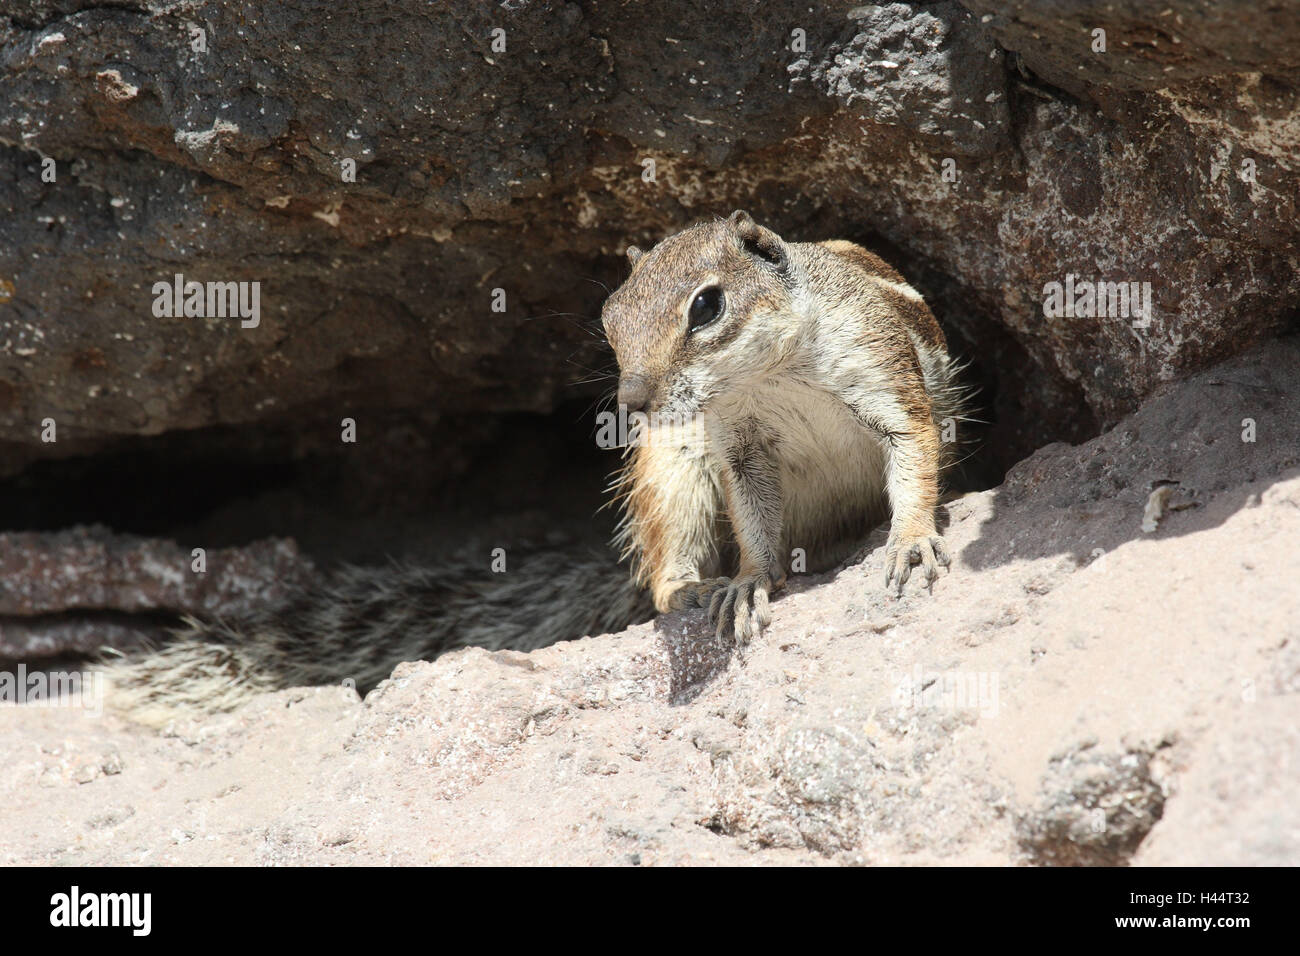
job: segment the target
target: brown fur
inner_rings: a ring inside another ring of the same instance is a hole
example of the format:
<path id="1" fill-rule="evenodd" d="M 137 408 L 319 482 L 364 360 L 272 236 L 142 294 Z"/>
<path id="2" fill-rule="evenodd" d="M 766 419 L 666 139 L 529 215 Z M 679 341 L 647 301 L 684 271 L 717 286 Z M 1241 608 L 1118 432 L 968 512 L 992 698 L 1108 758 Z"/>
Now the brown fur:
<path id="1" fill-rule="evenodd" d="M 727 220 L 697 224 L 665 240 L 647 253 L 635 252 L 632 274 L 607 302 L 602 319 L 624 376 L 652 414 L 668 414 L 675 420 L 646 430 L 651 446 L 634 447 L 618 483 L 625 512 L 619 540 L 660 611 L 703 604 L 744 638 L 766 621 L 768 592 L 784 582 L 789 548 L 810 544 L 809 565 L 825 565 L 839 554 L 846 533 L 882 519 L 893 504 L 887 578 L 901 586 L 917 563 L 931 582 L 948 559 L 933 519 L 944 458 L 938 425 L 961 413 L 943 333 L 930 311 L 897 271 L 864 249 L 842 240 L 790 245 L 740 211 Z M 691 302 L 701 289 L 720 288 L 726 303 L 720 318 L 692 332 L 688 327 Z"/>

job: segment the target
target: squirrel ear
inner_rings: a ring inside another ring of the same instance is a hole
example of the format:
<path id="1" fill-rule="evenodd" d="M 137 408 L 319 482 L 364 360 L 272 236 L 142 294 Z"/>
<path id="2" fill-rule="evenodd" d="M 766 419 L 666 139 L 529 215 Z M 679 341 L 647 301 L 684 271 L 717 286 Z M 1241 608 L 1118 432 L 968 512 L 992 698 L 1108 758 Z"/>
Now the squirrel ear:
<path id="1" fill-rule="evenodd" d="M 728 218 L 728 222 L 739 231 L 756 228 L 756 224 L 750 215 L 745 210 L 737 209 Z"/>
<path id="2" fill-rule="evenodd" d="M 742 210 L 735 210 L 727 221 L 735 230 L 743 245 L 749 253 L 780 269 L 784 269 L 788 262 L 788 254 L 784 242 L 774 232 L 757 224 L 749 214 Z"/>
<path id="3" fill-rule="evenodd" d="M 640 248 L 634 245 L 629 245 L 626 250 L 626 255 L 631 265 L 635 266 L 638 261 L 644 254 Z"/>

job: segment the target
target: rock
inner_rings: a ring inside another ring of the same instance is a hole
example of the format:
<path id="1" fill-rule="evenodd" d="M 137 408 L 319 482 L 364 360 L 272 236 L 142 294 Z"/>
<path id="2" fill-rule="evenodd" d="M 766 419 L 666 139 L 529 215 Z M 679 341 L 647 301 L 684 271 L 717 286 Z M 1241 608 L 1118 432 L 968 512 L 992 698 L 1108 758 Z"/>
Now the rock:
<path id="1" fill-rule="evenodd" d="M 1041 801 L 1021 816 L 1018 822 L 1021 845 L 1036 863 L 1051 865 L 1118 865 L 1126 863 L 1160 817 L 1166 798 L 1162 788 L 1152 777 L 1152 753 L 1135 749 L 1116 754 L 1096 754 L 1092 739 L 1053 757 L 1042 785 Z"/>
<path id="2" fill-rule="evenodd" d="M 971 156 L 990 155 L 1013 147 L 1003 51 L 968 11 L 952 1 L 918 8 L 904 3 L 859 7 L 850 12 L 843 40 L 834 42 L 817 61 L 800 61 L 789 67 L 794 84 L 805 78 L 842 104 L 875 124 L 901 127 L 923 136 L 947 141 L 959 153 Z"/>
<path id="3" fill-rule="evenodd" d="M 970 0 L 963 5 L 980 15 L 981 22 L 1002 45 L 1023 57 L 1026 66 L 1051 83 L 1073 92 L 1092 88 L 1151 91 L 1191 85 L 1210 76 L 1257 72 L 1292 78 L 1300 67 L 1300 25 L 1286 4 L 1262 9 L 1246 0 L 1207 5 L 1169 4 L 1159 7 L 1138 2 L 1118 3 L 1090 0 L 1081 3 L 1056 0 L 1016 0 L 994 3 L 989 0 Z M 1240 27 L 1246 17 L 1254 24 L 1253 34 Z"/>
<path id="4" fill-rule="evenodd" d="M 118 617 L 91 612 L 68 615 L 43 616 L 32 618 L 0 617 L 0 662 L 47 661 L 63 658 L 87 658 L 104 649 L 124 650 L 164 642 L 170 635 L 167 626 L 147 617 Z"/>
<path id="5" fill-rule="evenodd" d="M 1296 758 L 1300 749 L 1293 696 L 1242 701 L 1206 732 L 1186 760 L 1176 797 L 1169 802 L 1169 810 L 1133 858 L 1134 865 L 1245 866 L 1294 866 L 1300 858 L 1300 836 L 1290 811 L 1277 803 L 1278 794 L 1295 793 L 1300 780 Z"/>
<path id="6" fill-rule="evenodd" d="M 400 667 L 362 702 L 349 687 L 293 689 L 260 696 L 235 713 L 154 734 L 87 706 L 0 708 L 0 838 L 0 861 L 9 864 L 793 864 L 1292 864 L 1300 862 L 1300 811 L 1295 802 L 1299 559 L 1292 544 L 1300 534 L 1300 341 L 1292 337 L 1259 348 L 1160 391 L 1104 435 L 1077 447 L 1049 446 L 1015 469 L 1002 488 L 962 496 L 946 505 L 953 568 L 933 588 L 896 598 L 880 588 L 883 554 L 878 537 L 861 559 L 823 576 L 795 576 L 773 606 L 773 626 L 743 649 L 713 643 L 700 611 L 526 653 L 470 649 Z M 1140 530 L 1149 475 L 1179 480 L 1194 507 L 1170 508 L 1153 534 Z"/>
<path id="7" fill-rule="evenodd" d="M 254 608 L 278 602 L 311 579 L 312 562 L 301 556 L 292 540 L 266 540 L 238 549 L 219 549 L 197 556 L 173 543 L 114 534 L 104 527 L 83 527 L 50 534 L 16 533 L 0 534 L 0 614 L 29 616 L 74 610 L 167 611 L 183 614 L 229 617 L 245 616 Z"/>
<path id="8" fill-rule="evenodd" d="M 745 207 L 793 239 L 843 236 L 877 244 L 927 293 L 984 392 L 991 455 L 1002 469 L 1047 440 L 1083 440 L 1132 411 L 1152 390 L 1275 334 L 1295 318 L 1298 226 L 1296 5 L 1062 4 L 1050 0 L 878 5 L 771 3 L 757 19 L 739 2 L 687 10 L 659 3 L 526 4 L 459 11 L 363 0 L 341 15 L 319 0 L 295 0 L 269 11 L 248 2 L 137 9 L 75 2 L 12 4 L 0 28 L 0 431 L 10 472 L 37 458 L 97 452 L 123 437 L 238 424 L 251 448 L 260 431 L 334 424 L 345 415 L 548 412 L 573 391 L 574 371 L 608 364 L 589 331 L 604 289 L 621 278 L 620 252 L 699 218 Z M 155 316 L 155 285 L 184 281 L 259 283 L 257 326 L 232 318 Z M 1044 314 L 1051 283 L 1133 282 L 1150 293 L 1151 316 Z M 1093 27 L 1108 29 L 1108 52 L 1092 51 Z M 58 442 L 40 440 L 46 418 L 58 424 Z"/>
<path id="9" fill-rule="evenodd" d="M 291 540 L 263 540 L 241 548 L 215 549 L 202 555 L 203 571 L 195 570 L 196 557 L 173 542 L 114 534 L 104 527 L 81 527 L 55 533 L 0 533 L 0 661 L 18 661 L 89 653 L 101 647 L 130 647 L 145 637 L 164 638 L 163 621 L 185 615 L 223 619 L 245 618 L 255 609 L 278 603 L 310 581 L 315 569 Z"/>

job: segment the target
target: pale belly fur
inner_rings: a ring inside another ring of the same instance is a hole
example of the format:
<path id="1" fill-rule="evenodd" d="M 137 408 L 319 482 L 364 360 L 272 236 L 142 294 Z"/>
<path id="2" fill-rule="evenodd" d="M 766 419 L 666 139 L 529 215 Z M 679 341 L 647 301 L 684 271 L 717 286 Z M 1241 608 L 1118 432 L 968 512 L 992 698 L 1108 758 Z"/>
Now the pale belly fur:
<path id="1" fill-rule="evenodd" d="M 777 460 L 783 505 L 783 556 L 788 567 L 793 549 L 802 549 L 807 557 L 807 571 L 817 571 L 833 566 L 853 552 L 869 531 L 890 516 L 885 485 L 886 454 L 881 438 L 860 424 L 841 401 L 817 388 L 785 379 L 732 396 L 720 412 L 733 421 L 752 419 L 767 439 L 767 447 Z"/>

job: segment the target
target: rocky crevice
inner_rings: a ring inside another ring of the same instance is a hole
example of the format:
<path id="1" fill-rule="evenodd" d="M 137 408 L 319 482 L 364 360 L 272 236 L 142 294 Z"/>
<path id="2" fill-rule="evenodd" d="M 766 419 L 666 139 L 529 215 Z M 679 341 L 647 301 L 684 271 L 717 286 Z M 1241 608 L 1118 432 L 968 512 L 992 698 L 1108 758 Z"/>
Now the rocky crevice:
<path id="1" fill-rule="evenodd" d="M 124 862 L 159 845 L 170 860 L 203 862 L 205 848 L 259 862 L 376 860 L 748 861 L 1105 863 L 1296 858 L 1270 794 L 1283 791 L 1295 726 L 1286 540 L 1295 498 L 1294 341 L 1300 280 L 1300 9 L 1293 3 L 850 3 L 699 4 L 531 3 L 450 9 L 417 3 L 144 3 L 19 0 L 0 15 L 0 452 L 0 659 L 41 662 L 156 638 L 183 613 L 235 617 L 330 563 L 563 539 L 599 545 L 608 515 L 592 520 L 611 461 L 594 447 L 592 417 L 613 371 L 595 319 L 628 243 L 648 244 L 694 219 L 743 207 L 794 241 L 840 236 L 875 247 L 927 295 L 976 387 L 979 419 L 948 515 L 960 562 L 934 603 L 888 602 L 875 591 L 872 547 L 835 575 L 793 583 L 769 640 L 742 653 L 717 645 L 689 615 L 524 656 L 472 651 L 400 670 L 364 704 L 334 689 L 284 692 L 214 727 L 150 742 L 112 722 L 69 732 L 55 713 L 5 725 L 15 753 L 40 753 L 0 775 L 16 825 L 62 807 L 64 827 L 17 852 L 22 860 Z M 154 283 L 191 280 L 260 283 L 259 320 L 154 315 Z M 406 808 L 409 791 L 368 771 L 381 754 L 440 800 L 393 816 L 445 837 L 438 849 L 320 802 L 376 792 Z M 1150 316 L 1049 308 L 1049 287 L 1079 281 L 1149 284 Z M 925 695 L 953 675 L 1003 679 L 1003 716 Z M 199 804 L 228 821 L 209 843 L 164 834 L 144 808 L 158 798 L 177 820 Z M 519 793 L 537 804 L 582 791 L 582 819 L 562 799 L 554 810 L 567 838 L 519 823 Z M 1152 482 L 1177 481 L 1176 505 L 1152 537 L 1136 531 Z M 296 740 L 278 791 L 257 775 L 266 744 Z M 513 835 L 490 844 L 456 830 L 451 803 Z M 154 798 L 152 770 L 195 761 L 210 769 Z M 1233 596 L 1191 557 L 1201 547 L 1231 562 Z M 201 546 L 213 576 L 183 576 Z M 340 442 L 341 419 L 358 423 L 358 443 Z M 90 812 L 84 784 L 110 792 Z"/>

